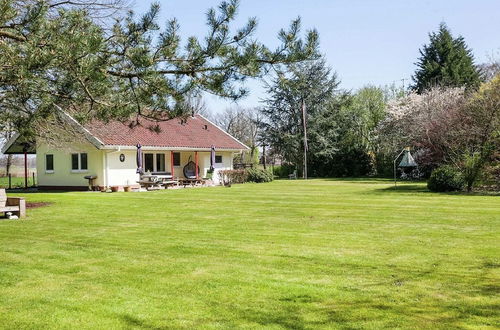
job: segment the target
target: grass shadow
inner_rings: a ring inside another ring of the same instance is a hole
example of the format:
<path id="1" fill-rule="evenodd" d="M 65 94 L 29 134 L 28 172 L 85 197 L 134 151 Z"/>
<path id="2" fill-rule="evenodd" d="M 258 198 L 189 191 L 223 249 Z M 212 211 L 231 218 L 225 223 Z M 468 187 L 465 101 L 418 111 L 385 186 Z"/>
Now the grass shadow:
<path id="1" fill-rule="evenodd" d="M 380 192 L 391 193 L 432 193 L 425 185 L 411 184 L 399 184 L 401 185 L 394 186 L 394 185 L 387 187 L 374 189 L 374 191 Z"/>
<path id="2" fill-rule="evenodd" d="M 408 193 L 412 194 L 419 193 L 439 195 L 458 196 L 500 196 L 500 192 L 482 191 L 464 192 L 466 191 L 442 192 L 434 192 L 429 190 L 426 185 L 418 184 L 401 184 L 396 186 L 388 186 L 390 187 L 379 188 L 373 189 L 370 193 L 393 193 L 391 194 L 400 193 Z"/>

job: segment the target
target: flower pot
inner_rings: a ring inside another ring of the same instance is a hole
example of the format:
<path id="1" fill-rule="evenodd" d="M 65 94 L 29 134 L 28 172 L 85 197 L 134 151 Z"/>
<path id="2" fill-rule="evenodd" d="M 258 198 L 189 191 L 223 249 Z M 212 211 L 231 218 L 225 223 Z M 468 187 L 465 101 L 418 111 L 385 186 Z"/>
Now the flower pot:
<path id="1" fill-rule="evenodd" d="M 118 186 L 112 186 L 111 189 L 112 192 L 118 192 L 120 187 Z"/>
<path id="2" fill-rule="evenodd" d="M 124 188 L 124 192 L 131 192 L 132 188 L 129 186 L 125 186 Z"/>

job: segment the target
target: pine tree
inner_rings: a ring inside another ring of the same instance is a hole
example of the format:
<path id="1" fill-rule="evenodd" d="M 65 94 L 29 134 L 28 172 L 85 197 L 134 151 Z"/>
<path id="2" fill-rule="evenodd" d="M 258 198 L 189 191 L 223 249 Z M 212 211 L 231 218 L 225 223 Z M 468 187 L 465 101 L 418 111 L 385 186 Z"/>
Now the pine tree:
<path id="1" fill-rule="evenodd" d="M 476 89 L 480 83 L 480 73 L 474 62 L 474 58 L 472 52 L 466 44 L 462 36 L 454 38 L 445 23 L 441 23 L 438 32 L 429 33 L 430 43 L 420 50 L 420 57 L 417 63 L 415 63 L 418 67 L 413 78 L 414 84 L 413 88 L 419 93 L 427 89 L 435 86 L 458 87 L 465 87 L 468 89 Z"/>
<path id="2" fill-rule="evenodd" d="M 252 17 L 240 29 L 233 29 L 239 4 L 238 0 L 221 1 L 217 9 L 211 9 L 206 13 L 207 33 L 205 37 L 190 37 L 183 42 L 179 33 L 179 24 L 174 18 L 166 22 L 166 26 L 162 31 L 158 22 L 159 3 L 153 3 L 149 11 L 139 18 L 132 11 L 125 15 L 120 11 L 109 17 L 109 9 L 122 1 L 118 0 L 78 0 L 68 1 L 46 0 L 35 1 L 15 0 L 0 0 L 0 121 L 10 121 L 17 131 L 26 135 L 32 132 L 33 123 L 47 123 L 57 108 L 62 108 L 80 122 L 97 118 L 104 120 L 110 119 L 149 118 L 161 120 L 185 114 L 186 98 L 204 92 L 235 100 L 245 96 L 248 92 L 243 83 L 248 78 L 263 77 L 273 68 L 317 58 L 318 33 L 310 29 L 302 39 L 300 19 L 293 20 L 289 29 L 282 29 L 278 35 L 279 43 L 276 49 L 269 48 L 254 38 L 258 20 Z"/>

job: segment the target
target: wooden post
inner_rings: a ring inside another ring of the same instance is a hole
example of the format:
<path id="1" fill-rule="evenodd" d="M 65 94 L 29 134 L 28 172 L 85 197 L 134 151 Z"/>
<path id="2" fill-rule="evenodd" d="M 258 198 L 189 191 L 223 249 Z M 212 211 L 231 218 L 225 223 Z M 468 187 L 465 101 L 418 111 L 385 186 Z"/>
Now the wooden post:
<path id="1" fill-rule="evenodd" d="M 267 146 L 263 145 L 263 166 L 265 170 L 266 168 L 266 147 Z"/>
<path id="2" fill-rule="evenodd" d="M 27 160 L 27 153 L 25 150 L 24 155 L 24 168 L 25 184 L 25 188 L 28 188 L 28 177 Z"/>
<path id="3" fill-rule="evenodd" d="M 303 142 L 304 146 L 303 167 L 303 178 L 306 179 L 308 178 L 307 169 L 307 153 L 308 149 L 307 136 L 307 125 L 306 112 L 306 108 L 304 100 L 302 100 L 302 105 L 303 133 L 303 137 L 304 141 Z"/>
<path id="4" fill-rule="evenodd" d="M 8 174 L 9 184 L 9 189 L 12 189 L 12 177 L 11 173 Z"/>
<path id="5" fill-rule="evenodd" d="M 174 154 L 172 150 L 171 152 L 171 171 L 172 179 L 174 179 Z"/>
<path id="6" fill-rule="evenodd" d="M 196 178 L 197 180 L 199 176 L 198 169 L 198 151 L 195 151 L 195 172 Z"/>
<path id="7" fill-rule="evenodd" d="M 33 172 L 32 175 L 33 179 L 32 183 L 32 187 L 36 186 L 35 177 L 35 172 Z"/>

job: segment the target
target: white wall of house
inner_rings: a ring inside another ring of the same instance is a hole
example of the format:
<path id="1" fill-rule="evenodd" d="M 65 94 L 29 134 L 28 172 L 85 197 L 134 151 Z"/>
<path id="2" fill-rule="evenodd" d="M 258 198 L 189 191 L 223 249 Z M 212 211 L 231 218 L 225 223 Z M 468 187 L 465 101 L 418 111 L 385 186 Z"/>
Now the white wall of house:
<path id="1" fill-rule="evenodd" d="M 106 151 L 105 160 L 107 160 L 107 170 L 105 173 L 107 184 L 109 186 L 119 185 L 120 186 L 137 184 L 139 176 L 136 172 L 136 150 L 122 150 L 112 152 Z M 213 177 L 214 183 L 219 185 L 219 178 L 217 172 L 220 170 L 232 169 L 233 163 L 233 153 L 225 151 L 223 152 L 216 152 L 216 156 L 222 156 L 222 163 L 215 164 L 215 171 Z M 195 163 L 195 152 L 187 151 L 175 151 L 180 153 L 180 166 L 174 166 L 174 178 L 184 178 L 183 169 L 186 164 L 191 160 Z M 160 150 L 143 150 L 143 151 L 143 162 L 145 158 L 145 154 L 149 153 L 153 154 L 154 171 L 160 170 L 156 165 L 156 154 L 165 154 L 165 172 L 171 172 L 171 158 L 170 151 Z M 210 152 L 198 151 L 198 165 L 200 169 L 199 175 L 205 178 L 210 167 Z M 120 162 L 120 153 L 125 156 L 124 162 Z"/>
<path id="2" fill-rule="evenodd" d="M 132 150 L 117 150 L 113 151 L 107 150 L 103 150 L 105 167 L 105 186 L 115 186 L 136 185 L 140 175 L 136 173 L 137 168 L 136 161 L 136 151 Z M 120 159 L 120 155 L 124 155 L 123 163 Z"/>
<path id="3" fill-rule="evenodd" d="M 136 149 L 130 149 L 100 150 L 90 144 L 77 145 L 62 149 L 57 149 L 42 145 L 37 145 L 37 173 L 39 186 L 82 187 L 87 186 L 88 182 L 83 176 L 90 175 L 96 175 L 95 185 L 102 186 L 115 186 L 136 185 L 140 177 L 136 172 Z M 233 153 L 228 151 L 220 151 L 215 154 L 222 157 L 222 163 L 215 163 L 215 171 L 213 175 L 214 184 L 219 184 L 218 171 L 233 168 Z M 176 151 L 180 153 L 180 166 L 174 166 L 174 178 L 183 178 L 183 167 L 191 160 L 195 163 L 195 151 Z M 210 166 L 210 152 L 198 151 L 199 176 L 206 177 Z M 160 171 L 156 166 L 156 154 L 165 154 L 165 172 L 171 172 L 171 156 L 169 150 L 143 150 L 143 154 L 153 153 L 154 171 Z M 87 170 L 72 170 L 72 153 L 87 153 Z M 53 156 L 53 170 L 47 170 L 46 157 L 47 153 Z"/>
<path id="4" fill-rule="evenodd" d="M 87 186 L 89 181 L 83 178 L 88 175 L 97 175 L 95 185 L 103 185 L 103 153 L 94 146 L 89 143 L 82 143 L 73 145 L 66 148 L 55 148 L 42 144 L 38 144 L 36 149 L 37 153 L 37 182 L 39 186 L 81 187 Z M 87 169 L 72 169 L 72 154 L 76 154 L 87 153 Z M 47 155 L 52 155 L 53 159 L 53 170 L 47 170 Z"/>
<path id="5" fill-rule="evenodd" d="M 215 164 L 215 168 L 213 176 L 214 183 L 216 184 L 220 184 L 220 182 L 218 172 L 222 170 L 228 170 L 233 168 L 233 153 L 231 152 L 222 152 L 220 153 L 216 152 L 216 156 L 221 154 L 222 158 L 222 163 L 217 163 Z M 208 169 L 210 165 L 210 160 L 208 157 L 208 165 L 207 163 Z"/>

